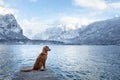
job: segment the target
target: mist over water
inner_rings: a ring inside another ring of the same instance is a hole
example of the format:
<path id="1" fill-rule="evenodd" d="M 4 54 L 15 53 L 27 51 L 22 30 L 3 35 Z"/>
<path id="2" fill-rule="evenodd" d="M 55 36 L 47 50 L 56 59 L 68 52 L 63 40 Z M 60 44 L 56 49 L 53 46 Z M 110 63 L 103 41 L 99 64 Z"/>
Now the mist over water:
<path id="1" fill-rule="evenodd" d="M 88 46 L 82 45 L 84 46 L 70 45 L 50 45 L 48 46 L 52 49 L 51 50 L 49 53 L 46 66 L 48 67 L 56 73 L 58 80 L 119 80 L 120 78 L 120 46 Z M 22 68 L 20 67 L 32 66 L 34 63 L 36 58 L 39 54 L 41 52 L 42 48 L 45 45 L 0 45 L 0 80 L 12 80 L 12 78 L 16 72 L 17 72 Z"/>

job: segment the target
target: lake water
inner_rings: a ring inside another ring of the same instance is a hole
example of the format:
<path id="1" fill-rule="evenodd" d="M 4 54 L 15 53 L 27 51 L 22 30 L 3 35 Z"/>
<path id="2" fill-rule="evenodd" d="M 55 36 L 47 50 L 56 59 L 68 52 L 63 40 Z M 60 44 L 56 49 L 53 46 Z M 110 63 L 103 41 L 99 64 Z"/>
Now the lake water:
<path id="1" fill-rule="evenodd" d="M 52 49 L 51 50 L 49 53 L 47 61 L 47 66 L 56 73 L 58 80 L 120 80 L 120 46 L 88 46 L 82 45 L 84 46 L 74 45 L 50 45 L 48 46 Z M 19 71 L 21 67 L 30 66 L 32 66 L 33 65 L 36 58 L 39 54 L 41 52 L 42 48 L 45 45 L 0 45 L 0 80 L 12 80 L 13 75 L 18 71 Z"/>

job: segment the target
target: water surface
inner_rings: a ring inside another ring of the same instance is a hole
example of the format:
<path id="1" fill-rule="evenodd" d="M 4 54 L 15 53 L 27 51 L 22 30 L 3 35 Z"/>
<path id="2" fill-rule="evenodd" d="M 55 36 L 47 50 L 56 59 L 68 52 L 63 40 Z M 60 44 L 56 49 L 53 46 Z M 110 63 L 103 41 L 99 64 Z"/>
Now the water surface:
<path id="1" fill-rule="evenodd" d="M 52 49 L 51 50 L 49 53 L 47 61 L 47 66 L 49 67 L 57 74 L 58 80 L 120 80 L 120 46 L 90 46 L 66 45 L 50 45 L 48 46 Z M 33 65 L 36 58 L 39 54 L 41 52 L 42 48 L 45 45 L 0 45 L 0 80 L 12 80 L 12 78 L 15 72 L 19 71 L 21 67 Z"/>

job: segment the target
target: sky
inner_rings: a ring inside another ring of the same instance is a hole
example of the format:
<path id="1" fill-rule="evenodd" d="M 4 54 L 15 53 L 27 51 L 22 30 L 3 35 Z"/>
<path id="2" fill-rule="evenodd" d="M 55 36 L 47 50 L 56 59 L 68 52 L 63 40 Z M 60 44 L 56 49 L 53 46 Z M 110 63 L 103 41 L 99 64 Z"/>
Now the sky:
<path id="1" fill-rule="evenodd" d="M 21 27 L 22 27 L 24 34 L 30 38 L 32 38 L 34 35 L 43 31 L 47 28 L 52 27 L 54 27 L 59 24 L 63 24 L 67 25 L 68 30 L 69 29 L 73 29 L 77 28 L 74 25 L 78 24 L 80 28 L 83 25 L 87 25 L 95 21 L 103 20 L 111 18 L 118 17 L 120 16 L 120 0 L 0 0 L 0 14 L 4 14 L 13 13 L 16 18 Z"/>

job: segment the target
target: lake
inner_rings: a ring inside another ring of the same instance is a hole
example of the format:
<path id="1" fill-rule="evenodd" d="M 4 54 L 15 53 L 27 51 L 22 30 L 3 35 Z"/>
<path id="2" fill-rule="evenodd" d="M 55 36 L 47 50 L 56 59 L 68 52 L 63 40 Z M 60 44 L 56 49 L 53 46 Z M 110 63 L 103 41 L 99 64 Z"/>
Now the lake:
<path id="1" fill-rule="evenodd" d="M 46 65 L 53 71 L 54 71 L 57 76 L 58 80 L 120 80 L 120 46 L 96 46 L 78 45 L 48 45 L 51 49 L 48 56 L 47 63 Z M 41 52 L 42 48 L 45 45 L 0 45 L 0 80 L 12 80 L 13 75 L 18 71 L 19 71 L 21 67 L 30 66 L 32 66 L 34 63 L 36 58 L 39 54 Z"/>

